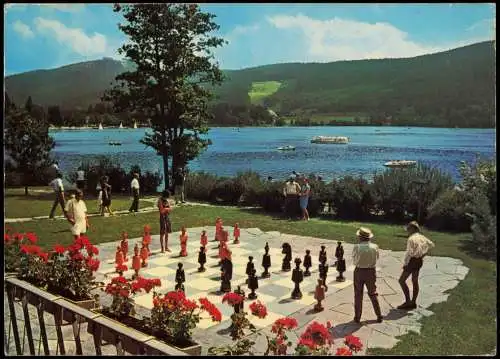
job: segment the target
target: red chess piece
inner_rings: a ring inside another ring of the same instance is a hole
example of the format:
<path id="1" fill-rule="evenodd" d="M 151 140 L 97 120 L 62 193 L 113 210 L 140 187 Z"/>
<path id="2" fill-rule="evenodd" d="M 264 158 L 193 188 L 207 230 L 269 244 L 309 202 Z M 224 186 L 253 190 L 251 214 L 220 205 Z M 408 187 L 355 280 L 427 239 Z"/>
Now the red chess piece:
<path id="1" fill-rule="evenodd" d="M 120 246 L 117 246 L 115 257 L 115 262 L 116 266 L 120 266 L 123 265 L 124 261 L 124 258 L 123 253 Z"/>
<path id="2" fill-rule="evenodd" d="M 180 256 L 183 257 L 188 255 L 187 251 L 187 247 L 188 235 L 185 227 L 182 227 L 180 237 L 180 241 L 181 249 Z"/>
<path id="3" fill-rule="evenodd" d="M 317 312 L 323 311 L 324 307 L 321 305 L 321 301 L 324 300 L 325 296 L 325 288 L 323 284 L 323 280 L 320 278 L 319 280 L 318 278 L 318 283 L 315 290 L 314 299 L 316 299 L 318 303 L 314 306 L 314 310 Z"/>
<path id="4" fill-rule="evenodd" d="M 222 261 L 222 250 L 225 248 L 223 247 L 228 248 L 227 245 L 229 234 L 228 236 L 228 231 L 227 231 L 223 229 L 221 231 L 219 249 L 219 257 Z"/>
<path id="5" fill-rule="evenodd" d="M 233 236 L 234 234 L 234 239 L 233 243 L 235 244 L 239 244 L 240 243 L 239 241 L 240 233 L 240 229 L 238 225 L 238 223 L 236 223 L 234 227 Z"/>
<path id="6" fill-rule="evenodd" d="M 137 243 L 134 248 L 134 255 L 132 259 L 132 268 L 134 269 L 136 277 L 137 276 L 138 276 L 140 268 L 141 268 L 141 258 L 139 255 L 139 248 Z"/>
<path id="7" fill-rule="evenodd" d="M 142 262 L 142 267 L 146 267 L 147 265 L 147 260 L 149 256 L 149 252 L 147 247 L 143 243 L 142 247 L 140 251 L 140 254 Z"/>
<path id="8" fill-rule="evenodd" d="M 206 232 L 204 229 L 201 234 L 200 241 L 201 246 L 205 247 L 205 248 L 207 247 L 208 239 L 206 233 Z"/>
<path id="9" fill-rule="evenodd" d="M 148 250 L 148 254 L 151 255 L 151 251 L 149 247 L 152 241 L 150 232 L 151 230 L 149 225 L 145 225 L 144 227 L 144 231 L 142 243 L 147 249 Z"/>
<path id="10" fill-rule="evenodd" d="M 120 244 L 121 250 L 123 254 L 124 260 L 126 263 L 128 260 L 127 256 L 128 254 L 128 236 L 127 232 L 122 232 L 122 239 Z"/>
<path id="11" fill-rule="evenodd" d="M 219 243 L 221 239 L 220 238 L 223 225 L 222 219 L 219 217 L 217 217 L 215 225 L 215 241 L 219 241 Z"/>

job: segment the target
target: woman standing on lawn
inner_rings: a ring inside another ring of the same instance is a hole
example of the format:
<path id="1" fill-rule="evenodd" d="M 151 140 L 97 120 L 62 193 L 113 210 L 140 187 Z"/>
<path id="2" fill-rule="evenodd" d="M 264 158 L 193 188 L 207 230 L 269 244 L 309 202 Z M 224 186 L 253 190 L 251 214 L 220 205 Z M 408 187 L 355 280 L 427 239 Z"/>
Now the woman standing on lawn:
<path id="1" fill-rule="evenodd" d="M 101 216 L 104 216 L 105 209 L 110 215 L 114 214 L 111 209 L 111 185 L 108 184 L 109 178 L 108 176 L 103 176 L 101 181 L 102 201 L 101 212 Z"/>
<path id="2" fill-rule="evenodd" d="M 170 252 L 170 250 L 168 247 L 168 234 L 172 233 L 171 222 L 169 216 L 169 214 L 172 210 L 168 201 L 169 195 L 169 190 L 164 190 L 160 198 L 158 199 L 157 206 L 159 210 L 160 218 L 160 237 L 161 253 L 164 253 L 165 251 Z"/>
<path id="3" fill-rule="evenodd" d="M 311 188 L 306 177 L 303 180 L 303 185 L 301 188 L 299 200 L 300 206 L 302 213 L 302 220 L 310 221 L 309 220 L 309 214 L 307 208 L 311 190 Z"/>

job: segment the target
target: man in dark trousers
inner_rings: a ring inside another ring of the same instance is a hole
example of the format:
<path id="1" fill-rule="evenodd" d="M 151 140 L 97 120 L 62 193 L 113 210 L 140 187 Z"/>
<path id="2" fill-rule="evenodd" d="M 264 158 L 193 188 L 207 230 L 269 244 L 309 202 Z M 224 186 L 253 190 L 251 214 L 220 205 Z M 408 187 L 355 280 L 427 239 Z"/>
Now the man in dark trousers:
<path id="1" fill-rule="evenodd" d="M 181 167 L 176 171 L 176 175 L 174 180 L 175 186 L 174 192 L 175 194 L 175 204 L 181 203 L 185 203 L 184 192 L 184 186 L 186 175 L 185 169 Z"/>
<path id="2" fill-rule="evenodd" d="M 137 173 L 133 173 L 133 178 L 131 182 L 131 189 L 133 196 L 133 201 L 131 206 L 129 210 L 129 212 L 138 212 L 139 206 L 139 191 L 140 187 L 139 182 L 139 174 Z"/>
<path id="3" fill-rule="evenodd" d="M 378 248 L 376 244 L 370 242 L 370 239 L 373 238 L 373 234 L 370 229 L 361 227 L 356 233 L 359 240 L 359 243 L 355 245 L 352 252 L 353 260 L 353 264 L 355 265 L 354 276 L 354 306 L 355 312 L 354 321 L 359 324 L 360 322 L 362 311 L 364 285 L 366 285 L 369 296 L 379 323 L 383 320 L 376 290 L 376 263 L 379 257 Z"/>
<path id="4" fill-rule="evenodd" d="M 58 205 L 60 205 L 62 209 L 64 215 L 66 215 L 65 207 L 65 203 L 64 188 L 62 180 L 62 174 L 59 172 L 56 173 L 56 178 L 50 182 L 50 185 L 54 191 L 55 195 L 55 199 L 51 210 L 49 216 L 50 219 L 53 219 L 55 211 Z"/>

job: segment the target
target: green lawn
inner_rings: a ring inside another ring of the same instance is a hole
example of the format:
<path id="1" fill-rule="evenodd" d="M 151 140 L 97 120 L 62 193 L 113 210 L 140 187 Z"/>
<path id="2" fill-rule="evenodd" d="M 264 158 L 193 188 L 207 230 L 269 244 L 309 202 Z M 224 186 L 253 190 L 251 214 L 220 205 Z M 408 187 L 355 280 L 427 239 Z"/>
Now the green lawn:
<path id="1" fill-rule="evenodd" d="M 253 82 L 251 88 L 249 92 L 250 99 L 252 104 L 258 104 L 264 98 L 271 95 L 279 90 L 281 83 L 277 81 L 268 81 L 264 82 Z"/>
<path id="2" fill-rule="evenodd" d="M 496 263 L 477 258 L 463 249 L 471 234 L 451 234 L 439 232 L 425 231 L 427 235 L 437 244 L 432 254 L 438 256 L 446 256 L 461 259 L 470 270 L 464 281 L 454 288 L 446 302 L 432 305 L 430 309 L 436 314 L 422 320 L 423 326 L 421 335 L 411 333 L 401 337 L 401 341 L 391 350 L 370 350 L 370 354 L 387 355 L 476 355 L 490 353 L 496 346 Z M 228 226 L 238 222 L 242 228 L 257 227 L 265 231 L 279 231 L 285 233 L 325 238 L 333 241 L 340 240 L 353 243 L 355 230 L 361 225 L 369 226 L 376 234 L 376 242 L 381 248 L 404 251 L 406 246 L 405 233 L 401 225 L 395 225 L 314 219 L 308 222 L 280 220 L 257 210 L 194 206 L 175 207 L 171 215 L 174 231 L 179 230 L 181 226 L 192 227 L 213 225 L 216 217 L 220 215 Z M 141 236 L 144 224 L 151 224 L 153 234 L 159 233 L 158 215 L 154 213 L 90 218 L 91 228 L 88 234 L 93 243 L 99 243 L 117 240 L 121 231 L 126 230 L 131 238 Z M 16 231 L 33 231 L 39 235 L 42 247 L 50 247 L 55 243 L 69 244 L 72 239 L 67 221 L 39 220 L 6 225 Z M 6 213 L 23 213 L 18 207 L 23 207 L 23 202 L 17 197 L 6 197 Z"/>

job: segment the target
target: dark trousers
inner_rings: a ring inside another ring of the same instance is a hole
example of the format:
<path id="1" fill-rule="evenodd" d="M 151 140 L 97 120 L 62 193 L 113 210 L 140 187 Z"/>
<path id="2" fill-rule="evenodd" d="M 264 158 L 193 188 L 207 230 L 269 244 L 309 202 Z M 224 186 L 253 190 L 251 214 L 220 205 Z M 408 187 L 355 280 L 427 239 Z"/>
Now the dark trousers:
<path id="1" fill-rule="evenodd" d="M 56 209 L 58 204 L 60 204 L 60 205 L 64 215 L 65 211 L 65 205 L 62 194 L 61 192 L 56 192 L 56 197 L 53 204 L 49 217 L 49 218 L 53 218 L 54 217 L 54 213 Z"/>
<path id="2" fill-rule="evenodd" d="M 139 207 L 139 192 L 137 189 L 133 189 L 133 201 L 131 206 L 129 210 L 130 211 L 132 211 L 137 212 Z"/>
<path id="3" fill-rule="evenodd" d="M 363 292 L 365 284 L 366 285 L 370 299 L 372 303 L 377 318 L 382 316 L 380 306 L 378 300 L 378 295 L 376 291 L 376 272 L 375 268 L 356 268 L 354 272 L 354 299 L 355 319 L 360 320 L 362 312 L 363 296 Z"/>
<path id="4" fill-rule="evenodd" d="M 292 194 L 287 194 L 285 200 L 285 216 L 291 218 L 292 218 L 300 213 L 300 212 L 297 211 L 297 208 L 299 208 L 298 197 L 298 195 Z"/>

